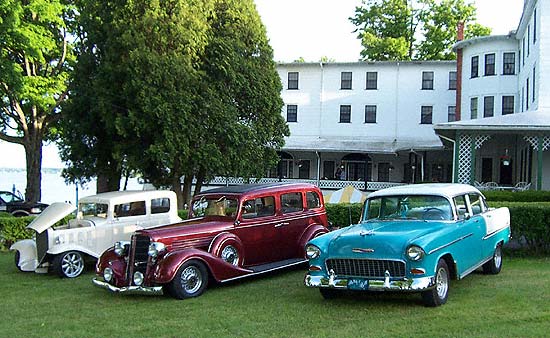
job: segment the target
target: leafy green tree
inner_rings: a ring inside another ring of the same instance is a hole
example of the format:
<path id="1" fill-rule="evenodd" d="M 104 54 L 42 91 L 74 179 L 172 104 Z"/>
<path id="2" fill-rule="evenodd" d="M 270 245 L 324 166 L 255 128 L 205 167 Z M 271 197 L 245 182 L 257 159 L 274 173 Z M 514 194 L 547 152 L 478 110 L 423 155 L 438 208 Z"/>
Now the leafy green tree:
<path id="1" fill-rule="evenodd" d="M 35 202 L 41 198 L 41 183 L 42 149 L 43 141 L 55 139 L 56 131 L 55 125 L 60 116 L 60 104 L 67 98 L 67 88 L 71 66 L 74 56 L 73 49 L 70 43 L 69 24 L 73 19 L 73 9 L 61 0 L 0 0 L 0 122 L 0 139 L 5 141 L 22 145 L 25 149 L 27 181 L 26 186 L 26 200 Z"/>
<path id="2" fill-rule="evenodd" d="M 476 10 L 474 5 L 466 3 L 462 0 L 363 0 L 363 5 L 356 8 L 355 16 L 349 19 L 357 26 L 358 38 L 362 40 L 363 49 L 360 55 L 366 60 L 448 60 L 456 58 L 451 47 L 456 41 L 457 27 L 459 22 L 463 22 L 465 26 L 465 39 L 490 34 L 490 29 L 475 22 L 476 18 Z"/>

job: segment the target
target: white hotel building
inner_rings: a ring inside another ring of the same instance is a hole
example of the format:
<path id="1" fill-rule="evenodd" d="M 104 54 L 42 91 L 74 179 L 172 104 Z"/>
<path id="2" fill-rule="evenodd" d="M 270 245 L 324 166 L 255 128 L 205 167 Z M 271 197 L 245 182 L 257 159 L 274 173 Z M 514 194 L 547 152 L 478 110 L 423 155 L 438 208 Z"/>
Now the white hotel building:
<path id="1" fill-rule="evenodd" d="M 325 189 L 339 188 L 351 183 L 359 189 L 372 190 L 405 182 L 435 181 L 472 183 L 493 182 L 503 188 L 512 187 L 521 182 L 531 183 L 530 189 L 550 189 L 550 1 L 526 0 L 522 16 L 516 30 L 505 36 L 490 36 L 461 41 L 454 45 L 458 61 L 318 63 L 284 63 L 277 66 L 283 85 L 282 97 L 285 103 L 283 111 L 291 132 L 282 151 L 278 168 L 270 173 L 270 177 L 283 180 L 291 179 L 310 180 Z"/>

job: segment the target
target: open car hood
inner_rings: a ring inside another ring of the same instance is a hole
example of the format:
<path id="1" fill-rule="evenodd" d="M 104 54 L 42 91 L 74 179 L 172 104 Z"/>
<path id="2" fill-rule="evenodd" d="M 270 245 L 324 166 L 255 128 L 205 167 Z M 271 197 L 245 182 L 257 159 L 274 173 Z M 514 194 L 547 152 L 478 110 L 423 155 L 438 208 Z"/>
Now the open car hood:
<path id="1" fill-rule="evenodd" d="M 77 207 L 73 205 L 68 203 L 60 202 L 55 202 L 42 211 L 42 213 L 33 220 L 27 227 L 27 228 L 35 230 L 38 234 L 43 232 L 68 215 L 73 212 Z"/>

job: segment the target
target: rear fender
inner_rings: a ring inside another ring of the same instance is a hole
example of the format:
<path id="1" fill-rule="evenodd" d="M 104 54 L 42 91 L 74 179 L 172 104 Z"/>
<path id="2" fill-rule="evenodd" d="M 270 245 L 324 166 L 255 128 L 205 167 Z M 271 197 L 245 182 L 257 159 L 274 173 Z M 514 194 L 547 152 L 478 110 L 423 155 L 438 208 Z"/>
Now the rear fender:
<path id="1" fill-rule="evenodd" d="M 162 257 L 159 257 L 154 273 L 155 284 L 165 284 L 171 282 L 180 267 L 186 262 L 192 259 L 200 261 L 205 264 L 213 278 L 217 281 L 221 281 L 237 277 L 251 273 L 251 271 L 230 264 L 208 252 L 192 248 L 171 252 Z"/>
<path id="2" fill-rule="evenodd" d="M 23 271 L 35 271 L 38 266 L 36 241 L 30 239 L 26 239 L 15 242 L 10 248 L 9 250 L 18 251 L 20 255 L 19 260 L 19 268 Z"/>

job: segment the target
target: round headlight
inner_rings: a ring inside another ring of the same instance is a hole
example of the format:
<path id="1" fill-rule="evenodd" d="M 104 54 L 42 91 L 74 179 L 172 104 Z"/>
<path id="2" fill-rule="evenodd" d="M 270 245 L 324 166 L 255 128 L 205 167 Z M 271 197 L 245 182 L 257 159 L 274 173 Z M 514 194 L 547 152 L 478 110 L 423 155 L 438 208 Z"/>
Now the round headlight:
<path id="1" fill-rule="evenodd" d="M 112 280 L 113 276 L 113 269 L 106 267 L 103 273 L 103 277 L 106 282 L 110 282 Z"/>
<path id="2" fill-rule="evenodd" d="M 407 257 L 411 260 L 413 261 L 417 261 L 421 260 L 424 256 L 425 254 L 423 250 L 423 249 L 418 246 L 414 245 L 411 245 L 411 246 L 407 248 L 406 253 Z"/>
<path id="3" fill-rule="evenodd" d="M 114 252 L 119 256 L 124 256 L 126 253 L 127 246 L 129 245 L 129 242 L 123 241 L 116 241 L 114 245 Z"/>
<path id="4" fill-rule="evenodd" d="M 142 273 L 138 271 L 139 272 L 135 272 L 133 277 L 134 283 L 137 286 L 141 286 L 143 282 L 143 279 L 144 277 Z"/>
<path id="5" fill-rule="evenodd" d="M 306 247 L 306 257 L 309 259 L 314 259 L 319 257 L 320 255 L 320 249 L 314 245 L 310 244 L 309 243 Z"/>
<path id="6" fill-rule="evenodd" d="M 165 245 L 163 243 L 157 242 L 153 242 L 149 244 L 148 254 L 149 256 L 154 258 L 158 256 L 159 253 L 165 249 Z"/>

